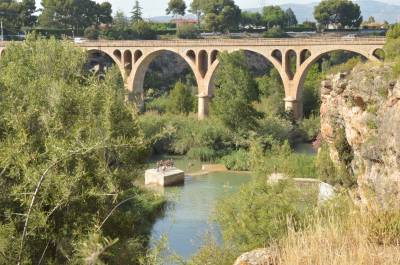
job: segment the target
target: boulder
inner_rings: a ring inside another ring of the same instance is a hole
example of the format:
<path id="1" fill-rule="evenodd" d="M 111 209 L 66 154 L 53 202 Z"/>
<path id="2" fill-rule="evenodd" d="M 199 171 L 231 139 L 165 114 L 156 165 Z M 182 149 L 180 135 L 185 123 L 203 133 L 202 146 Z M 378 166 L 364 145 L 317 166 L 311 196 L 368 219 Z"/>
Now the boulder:
<path id="1" fill-rule="evenodd" d="M 238 257 L 234 264 L 235 265 L 273 265 L 275 264 L 276 256 L 270 249 L 265 248 L 261 248 L 248 252 L 242 254 L 242 255 Z"/>

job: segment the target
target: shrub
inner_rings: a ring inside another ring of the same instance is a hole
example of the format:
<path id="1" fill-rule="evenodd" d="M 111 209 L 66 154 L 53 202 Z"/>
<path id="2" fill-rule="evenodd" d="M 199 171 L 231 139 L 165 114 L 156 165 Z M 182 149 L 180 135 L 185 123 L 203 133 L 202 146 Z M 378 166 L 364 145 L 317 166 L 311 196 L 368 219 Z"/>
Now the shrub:
<path id="1" fill-rule="evenodd" d="M 146 111 L 155 111 L 159 113 L 165 113 L 167 110 L 169 103 L 169 98 L 165 96 L 161 96 L 156 98 L 155 98 L 150 101 L 145 103 L 145 107 Z"/>
<path id="2" fill-rule="evenodd" d="M 299 126 L 301 131 L 302 130 L 305 134 L 306 138 L 307 141 L 311 141 L 315 140 L 320 131 L 321 124 L 320 123 L 320 117 L 315 115 L 313 115 L 308 118 L 306 118 L 301 121 Z"/>
<path id="3" fill-rule="evenodd" d="M 193 147 L 195 148 L 191 148 L 187 154 L 187 156 L 191 159 L 199 160 L 204 162 L 208 162 L 213 161 L 215 160 L 217 156 L 217 152 L 211 148 L 207 147 Z"/>
<path id="4" fill-rule="evenodd" d="M 139 39 L 152 40 L 157 38 L 157 35 L 155 30 L 153 30 L 152 25 L 149 23 L 142 20 L 138 20 L 132 24 L 132 31 L 135 39 Z"/>
<path id="5" fill-rule="evenodd" d="M 234 145 L 232 135 L 228 129 L 222 125 L 220 121 L 210 118 L 203 121 L 198 121 L 194 115 L 174 115 L 170 114 L 160 115 L 156 113 L 147 113 L 139 117 L 139 125 L 142 129 L 147 139 L 152 139 L 154 151 L 158 153 L 166 152 L 174 154 L 185 154 L 191 149 L 195 147 L 207 147 L 217 151 L 229 149 Z"/>
<path id="6" fill-rule="evenodd" d="M 202 245 L 195 255 L 191 257 L 187 264 L 188 265 L 203 265 L 207 264 L 224 265 L 232 265 L 239 254 L 238 251 L 228 246 L 222 246 L 213 238 L 206 237 Z"/>
<path id="7" fill-rule="evenodd" d="M 216 214 L 216 220 L 220 224 L 224 241 L 243 251 L 250 250 L 258 247 L 267 246 L 275 242 L 287 234 L 287 226 L 288 222 L 292 222 L 297 228 L 301 227 L 304 217 L 310 208 L 315 203 L 300 203 L 305 201 L 310 202 L 312 198 L 304 198 L 299 189 L 295 187 L 294 183 L 290 181 L 282 181 L 272 185 L 268 184 L 265 178 L 259 178 L 243 186 L 238 193 L 223 199 L 218 205 Z"/>
<path id="8" fill-rule="evenodd" d="M 91 27 L 89 27 L 85 29 L 84 33 L 84 37 L 90 40 L 97 40 L 99 36 L 99 31 L 93 26 Z"/>
<path id="9" fill-rule="evenodd" d="M 199 36 L 199 34 L 197 26 L 188 24 L 186 25 L 182 25 L 177 28 L 177 30 L 176 34 L 178 38 L 185 39 L 197 39 Z"/>
<path id="10" fill-rule="evenodd" d="M 335 186 L 341 186 L 349 188 L 357 184 L 355 176 L 349 170 L 350 165 L 343 161 L 351 162 L 352 158 L 352 152 L 348 150 L 347 145 L 343 141 L 343 135 L 336 137 L 335 146 L 340 148 L 336 150 L 343 153 L 339 153 L 339 163 L 335 164 L 331 159 L 329 147 L 326 143 L 322 145 L 317 157 L 316 165 L 319 179 L 325 182 Z"/>
<path id="11" fill-rule="evenodd" d="M 263 34 L 264 39 L 265 38 L 286 38 L 290 36 L 283 30 L 279 27 L 274 27 L 269 29 Z"/>
<path id="12" fill-rule="evenodd" d="M 0 264 L 38 264 L 64 264 L 68 255 L 71 264 L 81 264 L 80 259 L 93 255 L 103 263 L 105 253 L 97 253 L 92 243 L 84 246 L 76 243 L 90 241 L 86 235 L 95 230 L 105 238 L 120 239 L 109 249 L 110 256 L 127 256 L 133 264 L 147 244 L 143 238 L 147 238 L 158 202 L 156 195 L 150 195 L 134 186 L 133 181 L 140 177 L 147 154 L 147 143 L 137 125 L 135 110 L 124 101 L 123 89 L 118 86 L 121 77 L 115 70 L 108 72 L 103 81 L 91 76 L 84 69 L 86 53 L 69 42 L 29 36 L 23 43 L 11 44 L 0 63 L 1 74 L 0 79 L 0 126 L 3 131 L 0 141 L 0 167 L 2 171 L 0 181 L 3 193 L 0 197 L 2 216 L 0 220 Z M 13 251 L 15 244 L 14 240 L 21 244 L 21 260 Z M 19 218 L 4 213 L 21 213 L 25 217 Z M 116 209 L 115 205 L 127 199 L 126 203 Z M 30 197 L 20 192 L 29 192 Z M 135 245 L 126 244 L 135 241 Z M 62 238 L 62 242 L 55 239 Z"/>
<path id="13" fill-rule="evenodd" d="M 167 110 L 172 113 L 182 113 L 187 114 L 192 111 L 193 111 L 193 109 L 195 98 L 192 94 L 190 89 L 184 84 L 180 81 L 178 81 L 175 85 L 175 86 L 171 91 L 168 97 L 168 101 Z"/>
<path id="14" fill-rule="evenodd" d="M 239 150 L 235 151 L 234 151 L 228 155 L 225 156 L 221 158 L 221 162 L 230 170 L 241 171 L 246 171 L 251 170 L 250 167 L 250 161 L 248 152 L 242 149 Z"/>
<path id="15" fill-rule="evenodd" d="M 400 38 L 400 23 L 398 23 L 396 24 L 391 27 L 390 28 L 387 32 L 386 37 L 389 39 L 396 39 Z"/>
<path id="16" fill-rule="evenodd" d="M 263 141 L 268 143 L 271 138 L 282 143 L 286 140 L 290 140 L 294 128 L 293 124 L 289 120 L 273 115 L 266 115 L 263 119 L 259 120 L 259 127 L 257 130 L 258 135 L 265 140 Z"/>
<path id="17" fill-rule="evenodd" d="M 262 160 L 258 162 L 259 168 L 255 168 L 257 175 L 261 176 L 266 177 L 273 173 L 281 173 L 288 177 L 307 178 L 317 178 L 317 172 L 315 164 L 315 157 L 310 155 L 293 153 L 288 143 L 286 142 L 282 145 L 276 142 L 272 144 L 271 150 L 268 150 L 263 157 L 259 158 L 252 158 Z"/>

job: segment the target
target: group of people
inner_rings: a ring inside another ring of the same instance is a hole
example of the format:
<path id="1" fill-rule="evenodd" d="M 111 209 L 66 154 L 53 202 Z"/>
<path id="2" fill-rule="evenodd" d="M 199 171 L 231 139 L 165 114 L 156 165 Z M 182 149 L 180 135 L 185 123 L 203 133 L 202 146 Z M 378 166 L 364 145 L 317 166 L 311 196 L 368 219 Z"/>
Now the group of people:
<path id="1" fill-rule="evenodd" d="M 165 172 L 166 170 L 174 167 L 174 161 L 171 159 L 167 159 L 169 160 L 163 160 L 157 161 L 156 165 L 157 167 L 157 172 L 161 171 L 160 170 L 161 168 L 162 172 Z"/>

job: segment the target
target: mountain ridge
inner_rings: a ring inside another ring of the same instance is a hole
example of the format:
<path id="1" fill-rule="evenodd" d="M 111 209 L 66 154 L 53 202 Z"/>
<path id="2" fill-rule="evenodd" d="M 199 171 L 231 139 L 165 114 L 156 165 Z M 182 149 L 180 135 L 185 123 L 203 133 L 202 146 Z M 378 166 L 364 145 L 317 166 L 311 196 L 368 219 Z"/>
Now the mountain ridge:
<path id="1" fill-rule="evenodd" d="M 382 22 L 386 20 L 390 23 L 394 23 L 400 21 L 400 4 L 392 4 L 378 1 L 374 0 L 355 0 L 355 2 L 360 5 L 363 18 L 366 20 L 371 16 L 373 16 L 377 22 Z M 314 15 L 313 17 L 314 8 L 319 2 L 314 2 L 309 4 L 299 4 L 293 3 L 283 4 L 279 5 L 285 10 L 289 8 L 293 10 L 299 22 L 300 23 L 306 21 L 314 21 Z M 150 18 L 151 21 L 164 22 L 170 21 L 173 18 L 169 16 L 159 16 Z M 251 8 L 247 9 L 243 9 L 244 11 L 257 12 L 262 11 L 262 8 Z M 194 19 L 196 16 L 189 14 L 184 17 L 187 18 Z"/>

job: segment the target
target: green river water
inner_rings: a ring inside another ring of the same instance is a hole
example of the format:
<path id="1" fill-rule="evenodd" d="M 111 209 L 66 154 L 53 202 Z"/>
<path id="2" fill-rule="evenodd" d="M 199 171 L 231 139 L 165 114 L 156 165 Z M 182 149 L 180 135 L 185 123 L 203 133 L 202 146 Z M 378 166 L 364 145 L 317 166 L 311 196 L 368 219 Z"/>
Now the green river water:
<path id="1" fill-rule="evenodd" d="M 215 222 L 211 220 L 213 211 L 217 211 L 216 206 L 218 201 L 224 196 L 228 196 L 239 189 L 241 185 L 249 182 L 252 178 L 250 174 L 225 172 L 223 173 L 213 173 L 202 176 L 191 176 L 188 174 L 185 178 L 184 185 L 175 187 L 159 188 L 158 192 L 162 192 L 166 197 L 168 201 L 164 216 L 158 219 L 153 227 L 151 235 L 151 245 L 155 245 L 164 235 L 168 240 L 168 246 L 171 251 L 186 259 L 195 254 L 198 249 L 202 244 L 204 236 L 211 233 L 221 243 L 220 230 Z M 195 172 L 201 170 L 201 162 L 188 160 L 182 157 L 160 157 L 153 160 L 173 158 L 176 167 L 188 172 Z M 302 144 L 295 147 L 295 152 L 313 155 L 314 152 L 309 144 Z M 154 167 L 154 162 L 149 164 Z"/>
<path id="2" fill-rule="evenodd" d="M 183 186 L 161 188 L 157 191 L 163 193 L 166 197 L 168 201 L 164 216 L 158 219 L 153 227 L 151 237 L 151 245 L 155 246 L 162 236 L 166 236 L 168 240 L 168 245 L 169 249 L 184 258 L 188 258 L 193 255 L 202 244 L 202 241 L 207 233 L 211 233 L 218 241 L 221 241 L 220 231 L 218 227 L 210 218 L 214 210 L 219 199 L 232 193 L 238 190 L 242 184 L 246 183 L 251 180 L 251 176 L 248 174 L 227 173 L 212 173 L 207 175 L 191 177 L 190 174 L 185 177 L 185 182 Z M 200 169 L 200 163 L 198 162 L 175 157 L 174 159 L 176 167 L 180 168 L 189 172 L 193 172 Z"/>

